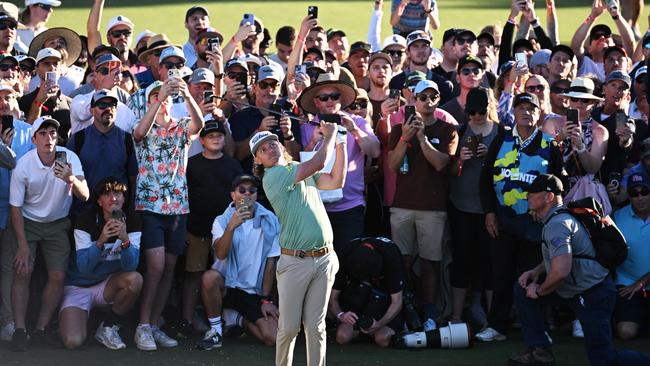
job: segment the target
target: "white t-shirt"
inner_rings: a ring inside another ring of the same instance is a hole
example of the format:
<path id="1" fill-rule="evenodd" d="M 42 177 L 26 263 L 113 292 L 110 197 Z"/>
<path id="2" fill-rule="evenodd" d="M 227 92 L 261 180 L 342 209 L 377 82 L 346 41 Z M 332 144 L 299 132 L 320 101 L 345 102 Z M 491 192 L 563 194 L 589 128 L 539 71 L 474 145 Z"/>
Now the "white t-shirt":
<path id="1" fill-rule="evenodd" d="M 591 73 L 596 74 L 601 82 L 605 82 L 606 76 L 605 78 L 604 63 L 597 63 L 592 60 L 589 56 L 585 55 L 583 58 L 582 64 L 579 69 L 578 76 L 581 77 L 586 74 Z"/>
<path id="2" fill-rule="evenodd" d="M 186 60 L 185 65 L 189 67 L 191 67 L 196 63 L 198 56 L 195 49 L 193 44 L 188 40 L 183 46 L 183 52 Z"/>
<path id="3" fill-rule="evenodd" d="M 241 289 L 251 294 L 256 294 L 257 280 L 262 261 L 272 257 L 280 256 L 279 236 L 276 236 L 271 250 L 266 258 L 262 258 L 263 242 L 263 236 L 262 227 L 254 228 L 254 220 L 250 219 L 241 224 L 236 230 L 242 232 L 244 239 L 238 244 L 233 242 L 230 251 L 234 250 L 234 254 L 237 260 L 239 271 L 236 278 L 226 278 L 226 284 L 228 287 Z M 223 236 L 224 230 L 215 218 L 212 229 L 212 244 L 216 240 Z M 216 259 L 212 268 L 223 274 L 226 274 L 227 259 L 222 260 Z"/>
<path id="4" fill-rule="evenodd" d="M 9 205 L 22 208 L 22 213 L 24 217 L 30 220 L 42 223 L 52 222 L 67 216 L 73 199 L 72 187 L 54 175 L 53 167 L 44 166 L 38 156 L 36 149 L 32 149 L 20 159 L 12 173 L 11 180 Z M 76 176 L 84 176 L 81 162 L 75 153 L 63 147 L 57 146 L 55 151 L 66 151 L 67 161 L 72 167 L 72 174 Z"/>
<path id="5" fill-rule="evenodd" d="M 87 127 L 93 123 L 93 117 L 90 106 L 94 92 L 75 96 L 72 100 L 70 111 L 71 135 Z M 124 131 L 131 132 L 137 121 L 133 112 L 124 104 L 118 101 L 117 112 L 115 119 L 115 125 Z"/>

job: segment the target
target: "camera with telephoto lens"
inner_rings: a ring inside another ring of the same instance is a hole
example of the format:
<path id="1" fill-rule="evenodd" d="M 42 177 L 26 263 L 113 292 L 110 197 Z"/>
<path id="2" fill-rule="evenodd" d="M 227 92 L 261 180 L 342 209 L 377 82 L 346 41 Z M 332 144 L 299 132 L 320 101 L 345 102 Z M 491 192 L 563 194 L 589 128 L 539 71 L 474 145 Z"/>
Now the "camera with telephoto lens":
<path id="1" fill-rule="evenodd" d="M 416 331 L 422 329 L 422 322 L 415 308 L 414 303 L 414 295 L 411 291 L 405 290 L 403 293 L 403 312 L 407 328 L 411 331 Z"/>
<path id="2" fill-rule="evenodd" d="M 453 349 L 468 348 L 472 346 L 472 335 L 469 328 L 466 323 L 458 323 L 454 324 L 449 324 L 448 326 L 425 332 L 418 332 L 406 333 L 393 336 L 393 343 L 394 347 L 399 349 L 422 348 L 432 348 Z"/>

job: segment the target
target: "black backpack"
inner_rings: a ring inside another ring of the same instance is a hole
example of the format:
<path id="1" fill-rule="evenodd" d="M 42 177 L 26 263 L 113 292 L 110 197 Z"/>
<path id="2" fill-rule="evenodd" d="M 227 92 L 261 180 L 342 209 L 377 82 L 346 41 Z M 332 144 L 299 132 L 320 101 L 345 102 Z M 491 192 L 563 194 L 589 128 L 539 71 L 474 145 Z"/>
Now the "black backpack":
<path id="1" fill-rule="evenodd" d="M 574 201 L 568 202 L 565 207 L 558 210 L 553 214 L 567 213 L 571 215 L 580 222 L 587 231 L 591 240 L 596 255 L 594 257 L 583 255 L 573 255 L 574 258 L 590 259 L 595 260 L 602 266 L 613 271 L 626 260 L 629 248 L 623 235 L 609 216 L 605 215 L 601 204 L 591 196 Z"/>

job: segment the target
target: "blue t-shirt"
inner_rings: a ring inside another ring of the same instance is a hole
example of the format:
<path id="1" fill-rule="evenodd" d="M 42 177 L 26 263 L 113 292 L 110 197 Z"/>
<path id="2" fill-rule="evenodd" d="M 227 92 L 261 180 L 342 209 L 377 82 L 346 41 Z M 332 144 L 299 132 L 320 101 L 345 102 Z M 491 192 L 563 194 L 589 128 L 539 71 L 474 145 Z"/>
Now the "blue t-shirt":
<path id="1" fill-rule="evenodd" d="M 613 219 L 617 226 L 624 236 L 629 247 L 627 259 L 616 269 L 616 283 L 619 285 L 627 286 L 632 284 L 647 273 L 650 272 L 650 218 L 644 221 L 634 213 L 631 205 L 628 205 L 616 211 L 613 215 Z M 650 289 L 650 285 L 645 288 Z"/>
<path id="2" fill-rule="evenodd" d="M 424 12 L 424 6 L 420 3 L 414 4 L 410 2 L 406 6 L 397 27 L 393 27 L 393 33 L 400 34 L 407 34 L 415 30 L 427 30 L 428 14 Z M 395 12 L 402 0 L 392 0 L 391 12 Z M 432 10 L 436 5 L 436 0 L 430 0 Z"/>
<path id="3" fill-rule="evenodd" d="M 16 154 L 15 159 L 17 161 L 27 152 L 34 148 L 31 138 L 31 134 L 32 126 L 26 122 L 14 118 L 13 122 L 15 133 L 14 137 L 12 141 L 11 148 L 14 152 Z M 11 175 L 11 171 L 5 168 L 0 168 L 0 230 L 5 229 L 7 225 L 9 212 L 9 191 Z"/>

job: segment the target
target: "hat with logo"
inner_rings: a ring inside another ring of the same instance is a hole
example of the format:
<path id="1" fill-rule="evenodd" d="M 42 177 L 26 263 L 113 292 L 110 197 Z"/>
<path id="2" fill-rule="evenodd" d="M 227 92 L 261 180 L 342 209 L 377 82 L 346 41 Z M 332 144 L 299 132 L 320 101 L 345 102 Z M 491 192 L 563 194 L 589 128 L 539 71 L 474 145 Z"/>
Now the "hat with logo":
<path id="1" fill-rule="evenodd" d="M 383 42 L 382 46 L 382 50 L 386 50 L 389 47 L 394 46 L 398 46 L 403 49 L 407 48 L 407 43 L 406 39 L 402 36 L 398 34 L 393 34 L 393 35 L 386 37 Z"/>
<path id="2" fill-rule="evenodd" d="M 207 83 L 214 86 L 215 81 L 215 77 L 214 73 L 210 70 L 206 68 L 197 68 L 192 72 L 190 82 L 192 84 Z"/>
<path id="3" fill-rule="evenodd" d="M 459 60 L 458 63 L 457 71 L 460 71 L 463 67 L 464 66 L 470 63 L 473 63 L 480 67 L 478 68 L 484 69 L 484 65 L 483 61 L 479 58 L 475 56 L 469 55 L 467 55 Z"/>
<path id="4" fill-rule="evenodd" d="M 528 193 L 549 192 L 556 194 L 561 194 L 564 190 L 563 185 L 560 179 L 554 175 L 550 174 L 539 174 L 534 180 L 528 187 Z"/>
<path id="5" fill-rule="evenodd" d="M 417 95 L 428 89 L 432 89 L 436 91 L 439 95 L 439 89 L 437 83 L 434 82 L 430 80 L 423 80 L 419 82 L 418 83 L 415 88 L 414 94 Z"/>
<path id="6" fill-rule="evenodd" d="M 14 24 L 17 24 L 17 20 L 19 15 L 19 10 L 17 6 L 9 2 L 0 2 L 0 20 L 12 20 Z"/>
<path id="7" fill-rule="evenodd" d="M 359 42 L 354 42 L 350 47 L 349 55 L 350 54 L 351 55 L 357 52 L 363 52 L 367 54 L 371 54 L 371 45 L 367 43 L 362 41 L 357 41 Z"/>
<path id="8" fill-rule="evenodd" d="M 100 89 L 102 90 L 97 90 L 93 95 L 91 103 L 91 107 L 95 107 L 94 106 L 99 100 L 107 98 L 112 99 L 117 102 L 118 98 L 116 92 L 111 89 Z"/>
<path id="9" fill-rule="evenodd" d="M 278 136 L 274 134 L 269 131 L 262 131 L 257 133 L 253 136 L 249 142 L 249 147 L 252 155 L 255 156 L 257 149 L 265 142 L 269 140 L 279 141 Z"/>
<path id="10" fill-rule="evenodd" d="M 59 60 L 63 59 L 62 58 L 60 52 L 52 48 L 42 48 L 38 53 L 35 59 L 37 64 L 44 59 L 49 58 L 55 58 Z"/>
<path id="11" fill-rule="evenodd" d="M 95 69 L 97 69 L 101 66 L 105 64 L 113 62 L 117 63 L 121 66 L 121 60 L 117 57 L 111 53 L 107 53 L 109 54 L 104 54 L 100 56 L 99 56 L 95 62 Z"/>
<path id="12" fill-rule="evenodd" d="M 248 174 L 243 174 L 241 175 L 240 175 L 234 179 L 231 185 L 231 190 L 233 191 L 241 184 L 245 182 L 247 182 L 251 183 L 254 187 L 259 187 L 259 181 L 255 176 Z"/>
<path id="13" fill-rule="evenodd" d="M 627 180 L 627 187 L 628 193 L 632 188 L 640 186 L 646 188 L 650 188 L 650 179 L 647 174 L 638 173 L 634 173 L 629 176 Z"/>
<path id="14" fill-rule="evenodd" d="M 624 72 L 619 70 L 615 70 L 615 71 L 610 72 L 607 77 L 605 84 L 607 84 L 615 80 L 619 80 L 625 83 L 628 88 L 630 88 L 632 83 L 632 81 L 630 77 L 627 73 Z"/>
<path id="15" fill-rule="evenodd" d="M 239 58 L 233 58 L 229 60 L 225 64 L 224 68 L 224 72 L 226 72 L 231 68 L 235 66 L 239 66 L 243 68 L 244 70 L 248 71 L 248 67 L 247 63 L 243 60 Z"/>
<path id="16" fill-rule="evenodd" d="M 533 94 L 529 93 L 521 93 L 517 95 L 516 95 L 513 102 L 513 107 L 515 107 L 520 104 L 525 103 L 529 103 L 536 107 L 536 108 L 540 108 L 539 100 L 537 96 Z"/>
<path id="17" fill-rule="evenodd" d="M 186 62 L 185 56 L 183 51 L 181 48 L 174 46 L 170 46 L 164 49 L 163 49 L 160 55 L 159 59 L 159 63 L 161 64 L 168 58 L 172 57 L 176 57 L 180 58 L 183 62 Z"/>
<path id="18" fill-rule="evenodd" d="M 39 4 L 50 5 L 48 6 L 58 7 L 61 5 L 61 1 L 55 0 L 25 0 L 25 7 L 32 5 Z"/>
<path id="19" fill-rule="evenodd" d="M 257 81 L 260 82 L 264 80 L 271 79 L 280 82 L 282 81 L 282 73 L 276 68 L 270 65 L 263 65 L 258 71 L 258 76 Z"/>
<path id="20" fill-rule="evenodd" d="M 639 76 L 646 74 L 647 74 L 647 66 L 643 66 L 636 70 L 634 77 L 635 79 L 635 80 L 639 78 Z"/>
<path id="21" fill-rule="evenodd" d="M 423 40 L 429 44 L 431 44 L 432 40 L 432 38 L 428 32 L 421 30 L 415 30 L 407 35 L 406 39 L 407 47 L 410 47 L 410 45 L 417 41 Z"/>
<path id="22" fill-rule="evenodd" d="M 339 29 L 333 28 L 331 28 L 326 31 L 327 40 L 328 42 L 332 39 L 336 37 L 346 37 L 346 33 L 343 31 Z"/>
<path id="23" fill-rule="evenodd" d="M 413 87 L 419 83 L 419 82 L 427 79 L 426 74 L 420 71 L 413 71 L 411 72 L 406 74 L 406 76 L 403 88 L 409 87 Z"/>
<path id="24" fill-rule="evenodd" d="M 134 26 L 133 22 L 128 18 L 122 15 L 117 15 L 109 20 L 107 27 L 107 31 L 109 31 L 113 28 L 118 25 L 125 25 L 131 30 L 133 30 Z"/>
<path id="25" fill-rule="evenodd" d="M 55 119 L 48 115 L 44 116 L 42 116 L 35 120 L 32 126 L 32 136 L 36 135 L 38 131 L 51 125 L 55 126 L 57 129 L 60 127 L 60 123 Z"/>
<path id="26" fill-rule="evenodd" d="M 224 134 L 226 133 L 226 129 L 224 123 L 214 120 L 210 120 L 205 122 L 204 126 L 201 130 L 200 135 L 200 137 L 204 137 L 210 133 L 215 132 L 219 132 Z"/>
<path id="27" fill-rule="evenodd" d="M 392 60 L 390 56 L 386 53 L 379 51 L 381 52 L 376 52 L 371 55 L 368 62 L 368 68 L 376 61 L 380 59 L 386 60 L 385 61 L 389 64 L 387 65 L 392 65 Z"/>

